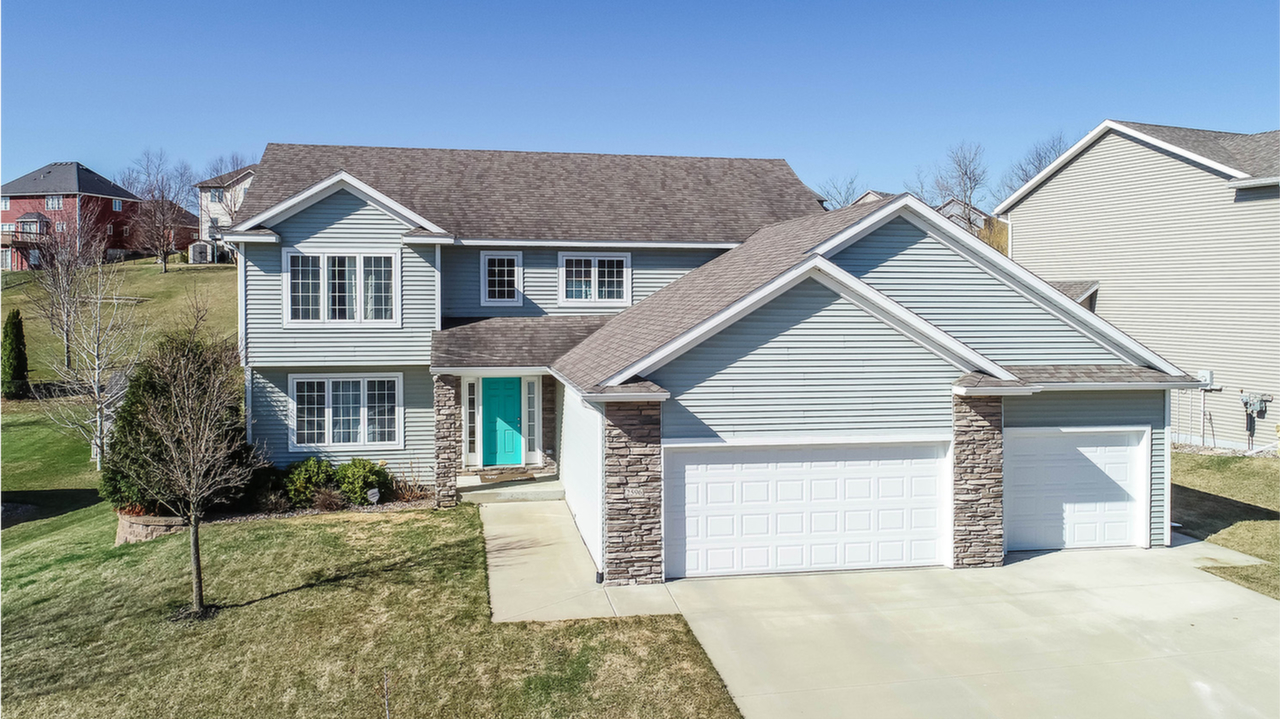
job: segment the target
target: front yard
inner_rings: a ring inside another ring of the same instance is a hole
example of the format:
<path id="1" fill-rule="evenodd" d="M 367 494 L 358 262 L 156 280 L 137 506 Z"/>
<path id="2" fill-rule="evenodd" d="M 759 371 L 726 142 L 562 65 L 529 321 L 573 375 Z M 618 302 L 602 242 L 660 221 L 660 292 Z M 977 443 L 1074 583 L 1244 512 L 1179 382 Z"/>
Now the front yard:
<path id="1" fill-rule="evenodd" d="M 3 704 L 9 717 L 171 717 L 384 716 L 380 685 L 387 674 L 392 717 L 551 716 L 738 716 L 722 682 L 681 616 L 669 616 L 527 624 L 492 624 L 489 619 L 484 546 L 477 508 L 469 504 L 446 512 L 351 513 L 208 526 L 203 533 L 207 598 L 222 607 L 215 619 L 200 623 L 170 621 L 167 616 L 189 596 L 185 534 L 112 549 L 116 518 L 104 503 L 3 531 Z"/>
<path id="2" fill-rule="evenodd" d="M 1173 491 L 1174 521 L 1183 525 L 1181 532 L 1266 560 L 1268 564 L 1240 567 L 1207 567 L 1207 571 L 1280 600 L 1280 458 L 1210 456 L 1176 453 L 1173 457 Z"/>

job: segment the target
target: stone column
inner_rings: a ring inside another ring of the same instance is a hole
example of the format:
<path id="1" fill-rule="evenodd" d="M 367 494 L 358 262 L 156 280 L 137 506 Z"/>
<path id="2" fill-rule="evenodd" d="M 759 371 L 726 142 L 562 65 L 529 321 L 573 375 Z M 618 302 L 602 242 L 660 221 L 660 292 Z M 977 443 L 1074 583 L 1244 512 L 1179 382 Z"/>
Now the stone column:
<path id="1" fill-rule="evenodd" d="M 605 430 L 604 483 L 605 487 L 603 567 L 605 585 L 647 584 L 663 582 L 661 427 L 660 402 L 618 402 L 605 404 Z"/>
<path id="2" fill-rule="evenodd" d="M 558 448 L 557 381 L 552 375 L 544 375 L 541 379 L 542 393 L 541 425 L 542 445 L 544 460 L 543 471 L 552 472 L 557 471 Z"/>
<path id="3" fill-rule="evenodd" d="M 954 470 L 954 564 L 956 568 L 1002 566 L 1004 557 L 1003 536 L 1003 439 L 1002 400 L 998 397 L 974 397 L 953 395 Z"/>
<path id="4" fill-rule="evenodd" d="M 433 388 L 433 404 L 435 419 L 435 480 L 436 506 L 441 509 L 457 505 L 457 479 L 462 463 L 462 410 L 461 381 L 457 375 L 434 375 Z"/>

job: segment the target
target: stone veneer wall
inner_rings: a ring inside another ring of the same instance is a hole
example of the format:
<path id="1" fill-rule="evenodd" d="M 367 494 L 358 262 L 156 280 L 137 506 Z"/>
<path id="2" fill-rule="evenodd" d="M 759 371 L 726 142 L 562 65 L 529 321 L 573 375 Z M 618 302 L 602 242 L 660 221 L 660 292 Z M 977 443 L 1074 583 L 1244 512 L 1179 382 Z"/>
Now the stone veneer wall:
<path id="1" fill-rule="evenodd" d="M 186 529 L 186 521 L 180 517 L 150 516 L 137 516 L 118 513 L 118 521 L 115 545 L 140 542 L 149 540 Z"/>
<path id="2" fill-rule="evenodd" d="M 605 405 L 604 511 L 604 543 L 602 560 L 605 585 L 647 584 L 663 582 L 661 427 L 661 408 L 659 402 L 612 402 Z"/>
<path id="3" fill-rule="evenodd" d="M 954 473 L 954 564 L 956 568 L 1001 566 L 1004 560 L 1003 513 L 1003 437 L 1002 400 L 998 397 L 953 396 Z"/>
<path id="4" fill-rule="evenodd" d="M 542 397 L 541 422 L 542 446 L 544 462 L 543 467 L 538 471 L 553 472 L 557 471 L 558 448 L 557 435 L 558 428 L 557 407 L 557 381 L 552 375 L 545 375 L 541 377 Z"/>
<path id="5" fill-rule="evenodd" d="M 434 375 L 433 388 L 433 404 L 436 423 L 435 430 L 435 483 L 436 505 L 439 509 L 457 505 L 457 479 L 462 463 L 462 402 L 460 377 L 453 375 Z"/>

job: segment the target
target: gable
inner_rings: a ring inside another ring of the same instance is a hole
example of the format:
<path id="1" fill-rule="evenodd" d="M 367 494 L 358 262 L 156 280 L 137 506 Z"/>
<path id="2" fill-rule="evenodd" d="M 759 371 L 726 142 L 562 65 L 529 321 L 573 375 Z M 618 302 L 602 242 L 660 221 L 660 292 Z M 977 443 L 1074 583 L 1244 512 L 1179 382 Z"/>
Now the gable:
<path id="1" fill-rule="evenodd" d="M 330 247 L 336 250 L 358 250 L 373 244 L 392 244 L 398 247 L 407 228 L 405 224 L 373 204 L 345 190 L 339 190 L 290 216 L 273 227 L 285 246 L 302 244 L 320 250 Z"/>
<path id="2" fill-rule="evenodd" d="M 899 216 L 829 258 L 839 267 L 862 280 L 932 324 L 1000 364 L 1124 364 L 1123 360 L 908 220 Z"/>
<path id="3" fill-rule="evenodd" d="M 808 278 L 651 373 L 648 378 L 668 390 L 672 398 L 663 403 L 663 438 L 710 438 L 749 435 L 820 435 L 949 428 L 951 420 L 951 384 L 962 371 L 816 281 Z"/>

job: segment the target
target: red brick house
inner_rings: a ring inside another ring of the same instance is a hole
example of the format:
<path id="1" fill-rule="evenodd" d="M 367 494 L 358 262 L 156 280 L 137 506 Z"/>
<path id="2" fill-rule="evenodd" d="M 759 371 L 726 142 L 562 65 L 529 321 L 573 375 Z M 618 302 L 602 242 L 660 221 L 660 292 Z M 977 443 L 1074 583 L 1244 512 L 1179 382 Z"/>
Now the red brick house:
<path id="1" fill-rule="evenodd" d="M 84 212 L 96 208 L 98 222 L 104 226 L 108 236 L 106 245 L 109 256 L 119 256 L 128 252 L 129 223 L 137 209 L 139 198 L 110 180 L 77 162 L 56 162 L 3 184 L 0 192 L 0 270 L 23 270 L 39 264 L 37 245 L 41 238 L 55 231 L 74 231 Z"/>

